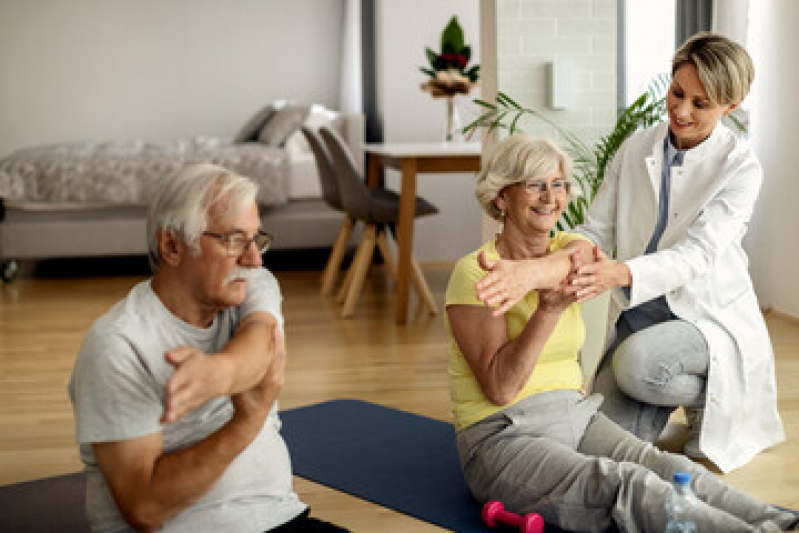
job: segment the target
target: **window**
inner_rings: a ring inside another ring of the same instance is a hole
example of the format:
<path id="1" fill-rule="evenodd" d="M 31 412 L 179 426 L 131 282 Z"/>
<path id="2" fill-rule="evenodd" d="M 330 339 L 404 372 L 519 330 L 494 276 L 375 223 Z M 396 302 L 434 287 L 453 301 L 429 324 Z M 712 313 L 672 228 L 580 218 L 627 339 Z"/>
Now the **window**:
<path id="1" fill-rule="evenodd" d="M 623 33 L 621 56 L 623 78 L 620 82 L 624 97 L 621 103 L 626 107 L 645 91 L 656 76 L 670 73 L 671 60 L 675 50 L 675 0 L 633 0 L 624 2 L 624 15 L 620 22 Z"/>

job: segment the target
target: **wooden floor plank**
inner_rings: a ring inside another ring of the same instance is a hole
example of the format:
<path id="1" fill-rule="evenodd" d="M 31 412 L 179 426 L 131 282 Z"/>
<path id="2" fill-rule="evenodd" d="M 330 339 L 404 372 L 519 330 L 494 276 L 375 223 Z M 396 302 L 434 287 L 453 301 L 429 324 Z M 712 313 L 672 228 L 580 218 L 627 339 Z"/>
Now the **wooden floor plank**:
<path id="1" fill-rule="evenodd" d="M 380 266 L 372 268 L 361 298 L 351 319 L 341 319 L 333 298 L 320 296 L 320 269 L 275 271 L 283 290 L 289 363 L 286 384 L 280 400 L 282 409 L 338 398 L 356 398 L 450 421 L 447 374 L 447 340 L 444 313 L 432 316 L 412 292 L 408 326 L 395 326 L 391 279 Z M 71 368 L 83 336 L 92 321 L 142 279 L 145 273 L 88 275 L 76 274 L 37 276 L 34 271 L 10 284 L 0 285 L 0 485 L 76 471 L 81 468 L 74 442 L 72 413 L 66 390 Z M 789 441 L 758 456 L 753 462 L 725 477 L 731 484 L 760 499 L 799 510 L 799 334 L 799 321 L 770 313 L 767 320 L 776 350 L 780 407 Z M 412 532 L 441 531 L 433 526 L 296 477 L 296 489 L 318 516 L 349 526 L 355 531 L 395 531 Z M 443 296 L 450 265 L 425 265 L 423 269 L 437 304 L 443 310 Z M 661 445 L 676 448 L 687 436 L 677 417 Z"/>

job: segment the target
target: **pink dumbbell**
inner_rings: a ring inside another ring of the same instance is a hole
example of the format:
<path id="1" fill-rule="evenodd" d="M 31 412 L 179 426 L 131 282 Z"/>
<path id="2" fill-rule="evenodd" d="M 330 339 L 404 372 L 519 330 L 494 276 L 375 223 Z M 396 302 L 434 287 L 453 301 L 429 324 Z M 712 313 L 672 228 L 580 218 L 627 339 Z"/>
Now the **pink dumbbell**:
<path id="1" fill-rule="evenodd" d="M 505 511 L 503 504 L 498 501 L 490 501 L 484 505 L 481 516 L 483 520 L 491 529 L 501 524 L 517 527 L 521 533 L 542 533 L 544 530 L 544 519 L 539 515 L 534 513 L 528 514 L 522 516 Z"/>

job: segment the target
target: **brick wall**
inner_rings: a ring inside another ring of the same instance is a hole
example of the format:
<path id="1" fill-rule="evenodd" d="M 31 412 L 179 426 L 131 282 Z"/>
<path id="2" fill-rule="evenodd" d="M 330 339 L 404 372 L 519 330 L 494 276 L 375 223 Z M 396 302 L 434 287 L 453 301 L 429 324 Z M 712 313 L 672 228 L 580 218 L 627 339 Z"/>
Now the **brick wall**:
<path id="1" fill-rule="evenodd" d="M 507 94 L 522 105 L 543 112 L 546 116 L 584 141 L 591 143 L 612 128 L 616 118 L 617 98 L 616 88 L 617 84 L 617 0 L 497 0 L 498 90 Z M 560 111 L 548 108 L 548 63 L 554 60 L 567 62 L 571 68 L 571 106 Z M 539 136 L 555 136 L 554 129 L 532 118 L 520 124 L 522 131 Z"/>

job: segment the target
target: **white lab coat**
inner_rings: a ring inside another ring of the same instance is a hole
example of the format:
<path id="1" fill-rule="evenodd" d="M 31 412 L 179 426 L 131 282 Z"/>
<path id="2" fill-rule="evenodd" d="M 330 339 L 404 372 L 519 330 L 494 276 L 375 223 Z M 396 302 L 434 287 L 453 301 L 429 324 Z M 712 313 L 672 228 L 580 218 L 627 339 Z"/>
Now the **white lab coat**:
<path id="1" fill-rule="evenodd" d="M 609 314 L 608 347 L 614 335 L 614 325 L 623 310 L 665 294 L 672 313 L 698 327 L 708 342 L 710 357 L 705 413 L 700 440 L 701 450 L 725 473 L 745 464 L 761 451 L 786 439 L 777 406 L 773 350 L 748 272 L 748 259 L 741 245 L 762 180 L 762 168 L 746 142 L 719 123 L 707 140 L 685 153 L 683 165 L 672 169 L 668 222 L 655 254 L 643 255 L 656 225 L 663 158 L 663 144 L 669 125 L 663 123 L 633 134 L 616 153 L 581 230 L 607 253 L 628 265 L 633 279 L 629 300 L 619 288 L 612 293 Z"/>

